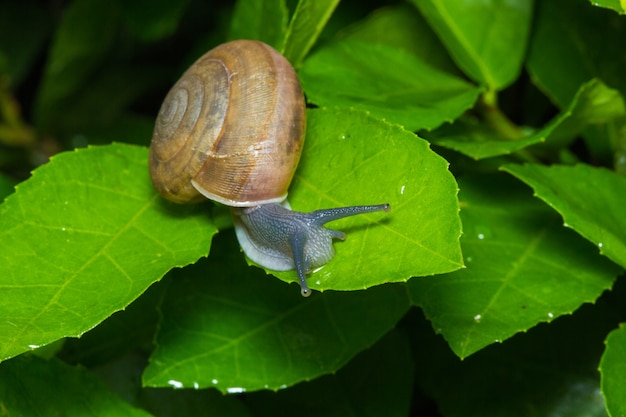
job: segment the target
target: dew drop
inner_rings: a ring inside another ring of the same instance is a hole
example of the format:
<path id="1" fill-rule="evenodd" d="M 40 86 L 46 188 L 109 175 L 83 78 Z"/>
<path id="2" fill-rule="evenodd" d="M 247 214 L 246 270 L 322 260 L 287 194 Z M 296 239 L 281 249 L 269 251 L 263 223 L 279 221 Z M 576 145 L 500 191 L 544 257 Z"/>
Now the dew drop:
<path id="1" fill-rule="evenodd" d="M 37 349 L 41 346 L 34 344 L 30 344 L 27 346 L 31 349 Z"/>
<path id="2" fill-rule="evenodd" d="M 407 190 L 407 184 L 408 180 L 406 178 L 402 178 L 398 183 L 396 190 L 397 194 L 398 195 L 400 196 L 404 195 Z"/>
<path id="3" fill-rule="evenodd" d="M 193 384 L 193 388 L 197 390 L 199 389 L 199 384 L 198 382 L 194 382 Z"/>
<path id="4" fill-rule="evenodd" d="M 231 394 L 238 393 L 242 393 L 246 391 L 246 389 L 241 387 L 229 387 L 231 388 L 227 388 L 227 392 Z"/>
<path id="5" fill-rule="evenodd" d="M 475 322 L 479 323 L 482 317 L 480 314 L 478 314 L 474 316 L 474 318 Z"/>
<path id="6" fill-rule="evenodd" d="M 551 311 L 550 313 L 549 311 L 548 316 L 550 319 L 554 318 L 554 315 Z"/>
<path id="7" fill-rule="evenodd" d="M 599 248 L 602 248 L 603 247 L 603 243 L 601 242 L 599 242 L 598 245 Z"/>
<path id="8" fill-rule="evenodd" d="M 486 226 L 482 225 L 476 227 L 475 231 L 475 235 L 478 240 L 484 240 L 492 237 L 492 233 L 490 228 Z"/>
<path id="9" fill-rule="evenodd" d="M 174 387 L 175 388 L 180 389 L 178 388 L 183 388 L 183 383 L 179 381 L 175 380 L 170 380 L 169 379 L 168 384 Z"/>
<path id="10" fill-rule="evenodd" d="M 214 385 L 218 384 L 218 380 L 216 379 L 212 379 L 212 381 L 211 381 Z"/>

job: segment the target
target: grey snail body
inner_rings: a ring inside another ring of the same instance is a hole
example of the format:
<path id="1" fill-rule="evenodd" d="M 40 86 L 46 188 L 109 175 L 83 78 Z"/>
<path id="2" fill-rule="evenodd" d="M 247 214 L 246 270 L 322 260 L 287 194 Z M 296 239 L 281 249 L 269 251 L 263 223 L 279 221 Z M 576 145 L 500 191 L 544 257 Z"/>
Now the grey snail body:
<path id="1" fill-rule="evenodd" d="M 258 41 L 238 40 L 220 45 L 200 57 L 183 75 L 166 96 L 157 118 L 150 148 L 150 173 L 155 188 L 164 198 L 177 203 L 192 203 L 210 199 L 231 207 L 237 236 L 243 250 L 251 260 L 266 268 L 279 271 L 296 269 L 303 297 L 311 294 L 305 276 L 312 269 L 329 261 L 334 255 L 332 239 L 345 239 L 344 233 L 322 227 L 326 222 L 353 215 L 390 209 L 388 204 L 346 207 L 303 213 L 290 210 L 286 201 L 287 191 L 297 167 L 304 141 L 306 121 L 305 100 L 294 69 L 284 57 L 268 45 Z"/>

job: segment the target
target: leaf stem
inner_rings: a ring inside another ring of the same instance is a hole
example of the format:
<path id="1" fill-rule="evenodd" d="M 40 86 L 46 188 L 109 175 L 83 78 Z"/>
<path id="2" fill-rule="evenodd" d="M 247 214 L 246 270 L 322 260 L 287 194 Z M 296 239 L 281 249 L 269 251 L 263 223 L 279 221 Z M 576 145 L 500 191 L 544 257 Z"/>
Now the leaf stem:
<path id="1" fill-rule="evenodd" d="M 477 108 L 486 124 L 497 133 L 500 138 L 513 141 L 521 139 L 525 136 L 523 130 L 513 123 L 499 108 L 497 104 L 497 98 L 495 90 L 489 90 L 482 95 L 478 103 Z"/>

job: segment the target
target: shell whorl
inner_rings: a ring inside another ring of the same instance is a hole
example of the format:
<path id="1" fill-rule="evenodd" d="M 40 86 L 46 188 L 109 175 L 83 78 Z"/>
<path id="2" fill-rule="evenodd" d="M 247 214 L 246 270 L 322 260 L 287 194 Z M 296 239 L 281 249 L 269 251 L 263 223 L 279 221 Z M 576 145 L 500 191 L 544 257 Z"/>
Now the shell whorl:
<path id="1" fill-rule="evenodd" d="M 284 57 L 267 45 L 259 41 L 232 41 L 219 46 L 199 58 L 170 90 L 159 112 L 152 139 L 150 162 L 151 175 L 158 191 L 168 199 L 180 203 L 201 201 L 204 196 L 231 206 L 248 206 L 284 200 L 298 162 L 304 138 L 305 124 L 305 107 L 303 95 L 294 70 Z"/>

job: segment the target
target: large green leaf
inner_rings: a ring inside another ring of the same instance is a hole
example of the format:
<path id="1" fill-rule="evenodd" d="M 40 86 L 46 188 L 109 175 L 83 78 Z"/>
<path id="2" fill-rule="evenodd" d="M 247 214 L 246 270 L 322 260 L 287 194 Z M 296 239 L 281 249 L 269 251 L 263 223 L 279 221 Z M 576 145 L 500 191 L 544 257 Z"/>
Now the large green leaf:
<path id="1" fill-rule="evenodd" d="M 606 402 L 607 408 L 611 416 L 622 416 L 626 414 L 626 327 L 623 323 L 619 329 L 612 331 L 609 335 L 606 341 L 606 349 L 602 357 L 599 369 L 602 377 L 602 392 Z"/>
<path id="2" fill-rule="evenodd" d="M 337 371 L 356 354 L 371 345 L 394 326 L 409 308 L 405 290 L 400 286 L 382 286 L 359 292 L 328 292 L 303 299 L 295 288 L 265 275 L 262 271 L 245 266 L 233 233 L 218 236 L 208 260 L 182 270 L 176 270 L 161 309 L 162 319 L 156 341 L 157 346 L 142 378 L 146 386 L 165 386 L 202 388 L 211 387 L 230 393 L 263 389 L 278 389 L 325 374 Z"/>
<path id="3" fill-rule="evenodd" d="M 568 106 L 543 128 L 529 132 L 526 136 L 515 139 L 505 139 L 489 126 L 474 119 L 466 118 L 461 118 L 451 125 L 445 125 L 425 137 L 433 143 L 458 151 L 475 159 L 480 159 L 512 153 L 534 144 L 545 142 L 547 147 L 559 149 L 568 144 L 586 127 L 591 124 L 606 123 L 615 119 L 626 116 L 623 97 L 615 90 L 609 88 L 597 79 L 593 79 L 582 85 Z"/>
<path id="4" fill-rule="evenodd" d="M 407 3 L 389 6 L 376 10 L 364 19 L 354 24 L 345 30 L 342 35 L 350 39 L 359 40 L 369 43 L 384 44 L 406 51 L 414 55 L 424 62 L 442 71 L 454 74 L 460 74 L 459 70 L 451 59 L 444 46 L 419 12 L 411 5 Z"/>
<path id="5" fill-rule="evenodd" d="M 509 178 L 492 176 L 459 179 L 461 214 L 465 232 L 461 240 L 467 269 L 429 279 L 413 279 L 408 285 L 413 302 L 421 307 L 437 332 L 442 334 L 457 355 L 463 358 L 494 342 L 500 342 L 541 322 L 548 322 L 561 315 L 571 313 L 584 303 L 594 301 L 602 292 L 610 287 L 621 269 L 595 253 L 592 246 L 563 227 L 559 219 L 544 205 L 533 199 L 527 189 Z"/>
<path id="6" fill-rule="evenodd" d="M 463 0 L 412 0 L 429 22 L 459 66 L 469 77 L 478 82 L 487 85 L 490 90 L 500 90 L 512 83 L 518 76 L 521 70 L 529 34 L 531 22 L 533 1 L 529 0 L 487 0 L 478 2 Z"/>
<path id="7" fill-rule="evenodd" d="M 583 164 L 572 166 L 560 166 L 556 165 L 548 167 L 536 164 L 527 164 L 523 165 L 507 165 L 502 168 L 533 188 L 536 196 L 542 199 L 562 216 L 566 226 L 571 228 L 597 246 L 600 252 L 616 263 L 626 268 L 626 217 L 623 212 L 626 205 L 626 178 L 608 170 Z"/>
<path id="8" fill-rule="evenodd" d="M 353 290 L 366 288 L 388 282 L 401 282 L 413 277 L 449 272 L 462 267 L 462 259 L 458 239 L 462 230 L 458 214 L 457 185 L 447 168 L 449 164 L 430 149 L 427 142 L 397 126 L 379 120 L 361 111 L 334 109 L 315 109 L 308 112 L 307 137 L 299 167 L 290 190 L 289 200 L 294 210 L 309 211 L 322 208 L 370 204 L 391 203 L 391 212 L 351 217 L 331 223 L 327 227 L 347 232 L 347 240 L 335 244 L 336 256 L 327 265 L 310 274 L 309 285 L 313 290 Z M 291 271 L 273 274 L 289 282 L 297 281 L 296 274 Z"/>
<path id="9" fill-rule="evenodd" d="M 375 116 L 402 125 L 408 130 L 431 129 L 454 119 L 473 105 L 481 89 L 460 78 L 436 69 L 405 50 L 390 45 L 371 43 L 355 40 L 343 40 L 321 48 L 306 60 L 299 74 L 308 100 L 317 105 L 330 106 L 353 107 L 369 111 Z"/>
<path id="10" fill-rule="evenodd" d="M 134 408 L 107 388 L 95 375 L 80 367 L 71 367 L 56 360 L 47 361 L 32 355 L 22 357 L 0 364 L 0 410 L 4 415 L 14 417 L 45 416 L 61 415 L 71 417 L 101 417 L 112 416 L 147 417 L 151 415 L 143 410 Z"/>
<path id="11" fill-rule="evenodd" d="M 0 305 L 0 360 L 67 336 L 78 336 L 96 325 L 116 311 L 124 308 L 169 269 L 188 264 L 207 254 L 212 236 L 216 231 L 202 207 L 174 207 L 158 196 L 151 183 L 147 168 L 148 153 L 147 148 L 119 145 L 96 147 L 56 155 L 50 162 L 35 171 L 32 178 L 18 186 L 16 191 L 0 207 L 0 291 L 5 299 Z"/>

